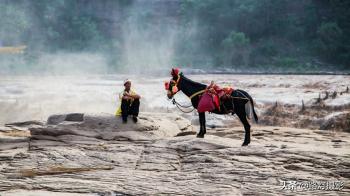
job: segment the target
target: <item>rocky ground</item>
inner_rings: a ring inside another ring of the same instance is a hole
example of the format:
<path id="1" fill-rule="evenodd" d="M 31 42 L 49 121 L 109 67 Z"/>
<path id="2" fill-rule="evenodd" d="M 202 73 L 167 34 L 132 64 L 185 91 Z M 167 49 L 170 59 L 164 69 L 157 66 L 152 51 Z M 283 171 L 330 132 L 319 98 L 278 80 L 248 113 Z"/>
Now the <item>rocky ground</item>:
<path id="1" fill-rule="evenodd" d="M 245 147 L 240 147 L 243 140 L 243 128 L 239 126 L 210 128 L 204 139 L 196 138 L 195 134 L 198 128 L 185 118 L 172 113 L 142 113 L 137 125 L 131 121 L 127 124 L 122 124 L 120 120 L 112 115 L 102 114 L 76 114 L 53 115 L 46 122 L 34 121 L 8 124 L 0 129 L 0 195 L 126 195 L 154 195 L 169 194 L 194 195 L 350 195 L 350 133 L 341 131 L 301 129 L 271 126 L 253 126 L 251 145 Z M 335 185 L 327 189 L 322 182 Z M 291 185 L 296 182 L 296 186 Z"/>

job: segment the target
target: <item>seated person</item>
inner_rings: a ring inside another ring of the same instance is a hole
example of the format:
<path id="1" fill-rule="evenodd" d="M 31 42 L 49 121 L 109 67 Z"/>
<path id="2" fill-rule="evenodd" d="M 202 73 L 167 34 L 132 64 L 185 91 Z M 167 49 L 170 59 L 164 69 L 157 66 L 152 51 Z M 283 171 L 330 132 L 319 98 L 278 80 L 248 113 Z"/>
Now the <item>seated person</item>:
<path id="1" fill-rule="evenodd" d="M 125 79 L 124 84 L 125 89 L 119 94 L 120 104 L 120 105 L 116 113 L 116 116 L 122 116 L 123 123 L 127 123 L 127 119 L 128 115 L 132 115 L 132 118 L 135 123 L 136 123 L 138 119 L 137 118 L 139 112 L 140 100 L 141 97 L 132 89 L 131 88 L 131 82 L 130 80 L 126 80 Z"/>

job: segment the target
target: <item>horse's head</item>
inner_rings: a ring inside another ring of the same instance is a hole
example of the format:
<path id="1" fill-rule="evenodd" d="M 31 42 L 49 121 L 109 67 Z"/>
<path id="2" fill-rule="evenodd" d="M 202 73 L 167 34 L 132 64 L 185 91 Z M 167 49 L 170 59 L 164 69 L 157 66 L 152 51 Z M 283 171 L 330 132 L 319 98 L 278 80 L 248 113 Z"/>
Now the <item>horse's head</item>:
<path id="1" fill-rule="evenodd" d="M 179 69 L 175 68 L 174 67 L 171 71 L 172 78 L 171 78 L 169 82 L 165 82 L 165 88 L 167 91 L 167 96 L 170 100 L 180 89 L 179 88 L 180 74 Z"/>

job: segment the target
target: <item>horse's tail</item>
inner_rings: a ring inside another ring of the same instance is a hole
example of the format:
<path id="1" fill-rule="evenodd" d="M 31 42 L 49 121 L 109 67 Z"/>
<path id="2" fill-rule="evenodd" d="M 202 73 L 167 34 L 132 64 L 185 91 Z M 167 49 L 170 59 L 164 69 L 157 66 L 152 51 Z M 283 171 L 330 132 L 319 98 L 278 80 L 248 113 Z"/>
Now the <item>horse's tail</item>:
<path id="1" fill-rule="evenodd" d="M 247 98 L 248 98 L 251 105 L 251 109 L 250 111 L 250 106 L 248 111 L 250 112 L 246 112 L 248 117 L 252 116 L 250 114 L 252 110 L 253 113 L 253 116 L 256 123 L 258 123 L 258 117 L 255 111 L 254 106 L 254 102 L 252 97 L 246 92 L 242 90 L 235 90 L 240 92 Z"/>
<path id="2" fill-rule="evenodd" d="M 257 124 L 258 122 L 258 117 L 255 111 L 254 106 L 254 102 L 251 96 L 248 94 L 248 97 L 250 101 L 252 108 L 254 119 Z"/>

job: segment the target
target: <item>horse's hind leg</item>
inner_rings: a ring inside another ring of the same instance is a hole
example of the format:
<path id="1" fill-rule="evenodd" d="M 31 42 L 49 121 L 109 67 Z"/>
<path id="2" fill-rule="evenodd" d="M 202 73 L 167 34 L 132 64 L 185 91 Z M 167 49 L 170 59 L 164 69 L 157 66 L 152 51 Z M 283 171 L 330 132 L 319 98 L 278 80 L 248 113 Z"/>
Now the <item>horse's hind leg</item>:
<path id="1" fill-rule="evenodd" d="M 245 136 L 244 141 L 242 145 L 243 146 L 247 146 L 250 142 L 250 127 L 251 127 L 246 117 L 245 111 L 244 110 L 236 113 L 243 125 L 245 130 Z"/>

